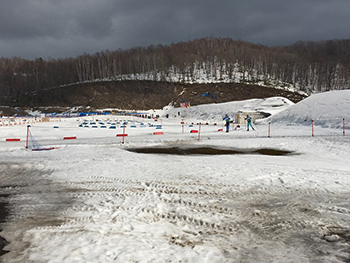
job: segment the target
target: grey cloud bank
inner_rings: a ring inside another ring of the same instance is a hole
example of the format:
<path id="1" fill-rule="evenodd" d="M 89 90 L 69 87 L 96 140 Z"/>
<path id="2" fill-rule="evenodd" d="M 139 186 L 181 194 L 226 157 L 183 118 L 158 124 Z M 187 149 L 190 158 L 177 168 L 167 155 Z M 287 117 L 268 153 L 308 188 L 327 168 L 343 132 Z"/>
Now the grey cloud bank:
<path id="1" fill-rule="evenodd" d="M 43 58 L 60 58 L 73 57 L 86 53 L 94 53 L 106 50 L 126 49 L 134 47 L 162 44 L 166 45 L 173 43 L 211 36 L 216 37 L 228 37 L 270 46 L 291 44 L 300 41 L 314 41 L 349 38 L 350 31 L 348 27 L 350 20 L 348 13 L 350 9 L 350 0 L 297 0 L 293 1 L 279 0 L 262 1 L 258 0 L 225 0 L 213 1 L 205 0 L 201 1 L 187 0 L 166 1 L 162 0 L 103 0 L 95 1 L 77 0 L 73 1 L 69 0 L 20 0 L 16 1 L 0 0 L 0 57 L 20 57 L 28 59 Z"/>

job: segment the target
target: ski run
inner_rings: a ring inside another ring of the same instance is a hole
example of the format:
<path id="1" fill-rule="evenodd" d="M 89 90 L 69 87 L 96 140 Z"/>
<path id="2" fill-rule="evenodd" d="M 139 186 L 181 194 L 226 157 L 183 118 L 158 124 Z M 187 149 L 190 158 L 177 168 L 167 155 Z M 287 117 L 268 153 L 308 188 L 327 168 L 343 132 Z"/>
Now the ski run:
<path id="1" fill-rule="evenodd" d="M 209 263 L 218 262 L 304 262 L 350 262 L 350 123 L 350 90 L 316 94 L 296 104 L 282 98 L 203 105 L 190 108 L 167 108 L 149 111 L 161 117 L 157 120 L 132 116 L 111 115 L 59 118 L 55 121 L 31 123 L 30 133 L 42 147 L 55 149 L 44 151 L 34 151 L 25 148 L 27 125 L 0 126 L 0 201 L 8 203 L 8 219 L 1 224 L 0 236 L 8 242 L 3 250 L 10 251 L 0 257 L 0 261 L 6 263 L 22 263 L 173 262 Z M 235 112 L 242 109 L 247 112 L 259 111 L 271 114 L 269 118 L 253 122 L 254 130 L 247 131 L 244 123 L 227 133 L 222 132 L 225 113 L 232 118 Z M 168 153 L 146 153 L 155 149 L 170 149 Z M 192 153 L 189 149 L 206 149 L 206 154 Z M 144 153 L 133 151 L 140 148 L 146 149 Z M 232 154 L 224 154 L 218 150 L 226 150 Z M 287 154 L 268 154 L 275 151 Z M 4 141 L 13 138 L 20 140 Z"/>

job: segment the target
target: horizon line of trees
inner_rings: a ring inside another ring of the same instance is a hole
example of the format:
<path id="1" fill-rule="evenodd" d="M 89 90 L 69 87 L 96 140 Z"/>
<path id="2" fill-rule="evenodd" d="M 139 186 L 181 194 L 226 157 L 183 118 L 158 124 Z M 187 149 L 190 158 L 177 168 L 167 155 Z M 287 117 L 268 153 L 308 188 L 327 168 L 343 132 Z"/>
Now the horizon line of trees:
<path id="1" fill-rule="evenodd" d="M 3 97 L 14 99 L 26 93 L 77 83 L 81 83 L 98 80 L 114 80 L 122 76 L 134 74 L 143 74 L 154 75 L 153 80 L 168 80 L 169 75 L 176 73 L 183 77 L 180 81 L 188 79 L 196 80 L 196 72 L 200 71 L 220 82 L 223 76 L 231 78 L 232 82 L 250 82 L 263 81 L 268 82 L 275 81 L 289 84 L 298 90 L 308 93 L 338 89 L 350 89 L 350 39 L 315 42 L 298 42 L 290 46 L 269 47 L 242 41 L 236 41 L 229 38 L 205 38 L 187 42 L 182 42 L 165 46 L 161 45 L 135 48 L 131 49 L 99 52 L 92 55 L 84 54 L 75 58 L 26 60 L 18 57 L 8 58 L 0 58 L 0 91 Z M 240 72 L 240 79 L 234 78 Z"/>

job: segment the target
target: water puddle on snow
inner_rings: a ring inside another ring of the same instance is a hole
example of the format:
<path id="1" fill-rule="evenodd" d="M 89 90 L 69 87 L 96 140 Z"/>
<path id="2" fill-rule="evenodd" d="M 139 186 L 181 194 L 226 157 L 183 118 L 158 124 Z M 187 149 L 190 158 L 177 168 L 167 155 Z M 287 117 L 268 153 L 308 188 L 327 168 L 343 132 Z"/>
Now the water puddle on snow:
<path id="1" fill-rule="evenodd" d="M 295 153 L 291 151 L 269 148 L 247 149 L 235 149 L 229 148 L 223 149 L 215 147 L 184 147 L 175 146 L 171 147 L 153 147 L 133 148 L 127 149 L 128 151 L 145 154 L 157 154 L 180 155 L 231 155 L 254 154 L 274 156 L 283 156 L 290 155 Z"/>

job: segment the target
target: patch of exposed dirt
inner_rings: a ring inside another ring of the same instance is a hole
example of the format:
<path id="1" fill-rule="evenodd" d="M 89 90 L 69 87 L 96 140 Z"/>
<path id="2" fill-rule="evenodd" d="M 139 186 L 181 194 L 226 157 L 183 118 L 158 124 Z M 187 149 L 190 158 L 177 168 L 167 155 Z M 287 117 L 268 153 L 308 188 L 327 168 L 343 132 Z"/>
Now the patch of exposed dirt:
<path id="1" fill-rule="evenodd" d="M 193 105 L 213 103 L 218 103 L 243 100 L 255 98 L 264 98 L 278 96 L 285 97 L 296 103 L 306 97 L 299 94 L 284 90 L 266 87 L 236 83 L 204 84 L 187 84 L 163 82 L 145 81 L 116 81 L 114 82 L 106 82 L 79 84 L 78 85 L 47 90 L 40 91 L 34 94 L 28 94 L 20 98 L 17 102 L 20 106 L 34 107 L 56 105 L 63 107 L 84 106 L 91 106 L 92 108 L 105 108 L 110 107 L 124 109 L 139 109 L 144 110 L 158 108 L 162 108 L 172 102 L 178 107 L 182 101 L 190 102 Z M 208 93 L 205 97 L 201 95 Z"/>

